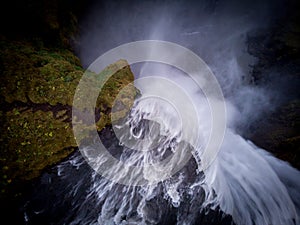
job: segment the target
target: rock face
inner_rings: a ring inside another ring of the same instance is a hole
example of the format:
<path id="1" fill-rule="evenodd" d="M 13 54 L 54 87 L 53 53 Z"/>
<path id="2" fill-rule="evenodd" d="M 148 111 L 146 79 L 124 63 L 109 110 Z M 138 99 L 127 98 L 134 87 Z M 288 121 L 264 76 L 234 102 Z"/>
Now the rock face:
<path id="1" fill-rule="evenodd" d="M 271 152 L 276 156 L 292 164 L 296 168 L 300 169 L 300 138 L 299 134 L 300 130 L 300 102 L 296 100 L 287 103 L 282 106 L 273 113 L 264 119 L 260 121 L 254 128 L 255 132 L 250 136 L 253 141 L 259 146 L 266 149 Z"/>
<path id="2" fill-rule="evenodd" d="M 73 136 L 71 121 L 72 102 L 76 87 L 84 72 L 77 57 L 71 51 L 64 49 L 37 47 L 29 42 L 21 41 L 9 41 L 4 38 L 0 41 L 0 68 L 1 72 L 0 83 L 0 99 L 1 103 L 0 110 L 1 134 L 0 144 L 1 184 L 1 191 L 4 195 L 8 188 L 16 183 L 32 179 L 40 175 L 41 171 L 65 158 L 76 149 L 77 145 Z M 113 71 L 114 75 L 107 81 L 97 101 L 96 110 L 96 119 L 98 131 L 111 123 L 111 111 L 114 101 L 120 90 L 127 86 L 131 87 L 131 91 L 136 90 L 130 84 L 135 79 L 125 59 L 109 66 L 99 74 L 90 75 L 98 78 L 108 70 Z M 127 104 L 120 103 L 123 107 L 115 112 L 121 116 L 120 112 L 127 110 L 134 98 L 124 99 Z"/>
<path id="3" fill-rule="evenodd" d="M 299 90 L 300 80 L 300 41 L 299 37 L 300 27 L 300 15 L 299 13 L 300 5 L 299 1 L 287 1 L 287 10 L 284 16 L 276 24 L 271 31 L 263 31 L 249 38 L 249 52 L 258 58 L 258 62 L 253 68 L 253 73 L 254 85 L 263 85 L 267 83 L 270 90 L 274 89 L 275 93 L 280 92 L 281 96 L 280 102 L 275 102 L 277 106 L 274 111 L 260 119 L 252 128 L 250 132 L 249 138 L 255 142 L 259 146 L 266 149 L 274 154 L 278 157 L 289 162 L 300 170 L 300 144 L 299 140 L 300 122 L 300 94 Z"/>

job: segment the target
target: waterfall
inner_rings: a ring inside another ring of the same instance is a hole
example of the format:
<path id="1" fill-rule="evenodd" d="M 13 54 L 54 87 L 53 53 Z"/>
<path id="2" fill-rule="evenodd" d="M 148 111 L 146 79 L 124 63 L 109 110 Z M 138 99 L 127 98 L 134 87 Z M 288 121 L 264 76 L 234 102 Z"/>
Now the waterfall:
<path id="1" fill-rule="evenodd" d="M 137 98 L 127 117 L 100 132 L 99 136 L 109 153 L 116 162 L 112 165 L 105 156 L 92 157 L 98 153 L 97 139 L 86 144 L 81 149 L 84 157 L 77 152 L 70 158 L 55 167 L 52 172 L 44 175 L 39 186 L 34 194 L 34 198 L 25 205 L 24 214 L 25 220 L 30 224 L 41 224 L 42 218 L 47 218 L 54 224 L 70 224 L 131 225 L 135 224 L 184 225 L 204 224 L 271 225 L 291 225 L 300 224 L 300 172 L 243 137 L 241 130 L 245 129 L 265 112 L 276 106 L 278 98 L 271 98 L 272 93 L 263 86 L 249 86 L 251 67 L 257 60 L 247 52 L 246 36 L 260 29 L 269 29 L 283 5 L 278 1 L 204 1 L 190 3 L 165 1 L 159 2 L 138 1 L 131 4 L 113 1 L 94 6 L 84 23 L 78 52 L 83 63 L 86 67 L 97 57 L 109 50 L 123 43 L 146 39 L 170 41 L 180 44 L 192 50 L 206 62 L 216 77 L 221 87 L 225 99 L 214 98 L 210 99 L 215 105 L 226 104 L 226 125 L 222 142 L 213 158 L 205 157 L 205 146 L 209 143 L 213 120 L 210 103 L 202 89 L 197 86 L 192 78 L 183 72 L 169 66 L 151 62 L 131 65 L 136 78 L 135 85 L 141 92 L 141 96 Z M 45 194 L 54 201 L 39 203 Z M 90 160 L 91 169 L 85 161 L 87 155 Z M 104 169 L 102 177 L 97 171 Z M 184 58 L 178 57 L 178 61 L 184 62 Z M 58 189 L 54 194 L 51 187 Z"/>
<path id="2" fill-rule="evenodd" d="M 231 220 L 238 225 L 266 225 L 299 224 L 299 200 L 300 172 L 293 168 L 289 164 L 278 159 L 235 132 L 230 126 L 232 117 L 235 113 L 234 105 L 226 102 L 228 118 L 226 130 L 222 144 L 218 153 L 208 167 L 203 168 L 203 163 L 207 158 L 203 157 L 203 147 L 208 141 L 211 123 L 211 115 L 203 93 L 193 87 L 193 82 L 189 76 L 177 74 L 171 68 L 169 72 L 173 73 L 172 81 L 182 88 L 193 104 L 198 120 L 191 120 L 188 126 L 193 132 L 184 135 L 182 122 L 175 105 L 170 104 L 166 99 L 153 96 L 153 90 L 158 90 L 160 96 L 164 93 L 173 99 L 177 90 L 160 87 L 165 83 L 149 82 L 151 76 L 146 78 L 146 82 L 135 82 L 140 89 L 142 94 L 136 101 L 127 117 L 117 122 L 110 128 L 106 128 L 100 133 L 100 137 L 110 154 L 119 162 L 113 165 L 107 164 L 106 168 L 107 173 L 102 176 L 97 172 L 97 166 L 104 166 L 107 162 L 105 156 L 100 154 L 89 159 L 93 169 L 89 168 L 81 155 L 77 154 L 56 167 L 58 178 L 52 175 L 44 177 L 42 191 L 45 184 L 49 186 L 58 186 L 60 191 L 54 194 L 60 196 L 52 210 L 50 205 L 41 204 L 37 207 L 34 200 L 25 207 L 25 214 L 28 221 L 33 221 L 44 213 L 56 214 L 59 209 L 66 210 L 63 217 L 59 217 L 57 224 L 102 224 L 106 225 L 123 224 L 184 224 L 188 225 L 199 224 L 231 224 Z M 98 148 L 97 139 L 82 146 L 84 153 L 94 155 Z M 190 116 L 189 107 L 184 107 L 186 114 Z M 135 171 L 123 165 L 135 166 Z M 196 133 L 198 139 L 189 138 Z M 181 104 L 183 99 L 177 99 L 177 103 Z M 195 126 L 199 131 L 195 132 Z"/>
<path id="3" fill-rule="evenodd" d="M 185 89 L 194 101 L 199 121 L 193 121 L 188 125 L 191 129 L 196 126 L 200 129 L 200 145 L 188 143 L 181 134 L 179 117 L 167 102 L 155 97 L 146 98 L 148 90 L 152 91 L 158 88 L 159 92 L 172 92 L 171 88 L 164 88 L 154 82 L 137 83 L 143 94 L 140 101 L 138 99 L 125 123 L 130 125 L 131 138 L 142 139 L 154 133 L 159 133 L 159 137 L 141 143 L 145 146 L 141 146 L 139 142 L 131 147 L 137 150 L 132 150 L 125 147 L 123 151 L 119 153 L 119 160 L 131 165 L 149 164 L 154 165 L 176 151 L 182 152 L 175 159 L 168 160 L 164 168 L 163 174 L 169 175 L 180 162 L 186 162 L 186 155 L 191 152 L 198 167 L 194 167 L 192 182 L 190 175 L 179 171 L 176 175 L 169 178 L 159 177 L 161 170 L 154 174 L 152 168 L 142 167 L 139 171 L 147 182 L 140 187 L 123 187 L 122 193 L 116 200 L 114 196 L 107 196 L 109 200 L 103 199 L 103 189 L 112 188 L 111 183 L 103 185 L 100 181 L 96 186 L 101 200 L 106 202 L 103 206 L 106 211 L 101 211 L 99 224 L 105 224 L 109 221 L 113 221 L 117 224 L 121 224 L 121 215 L 127 215 L 127 219 L 138 224 L 156 224 L 160 219 L 149 219 L 149 209 L 147 205 L 153 198 L 163 195 L 175 207 L 179 207 L 186 195 L 195 194 L 195 190 L 204 193 L 195 211 L 199 213 L 207 208 L 214 209 L 218 208 L 227 214 L 232 216 L 234 222 L 241 225 L 262 224 L 299 224 L 299 203 L 300 173 L 288 164 L 278 159 L 239 135 L 231 127 L 227 128 L 220 150 L 217 156 L 209 167 L 201 171 L 203 160 L 203 146 L 208 136 L 210 123 L 209 105 L 205 104 L 204 96 L 193 88 L 187 76 L 182 77 L 173 75 L 173 81 L 178 81 L 178 85 Z M 121 171 L 118 167 L 111 170 L 115 175 L 114 181 L 118 182 L 120 178 L 124 177 L 128 171 Z M 178 217 L 177 224 L 192 224 L 196 221 L 189 223 L 187 218 Z M 150 210 L 155 218 L 162 216 L 158 212 Z M 128 216 L 135 213 L 135 209 L 138 214 L 135 219 Z M 151 184 L 157 179 L 162 179 L 161 183 Z M 129 135 L 125 135 L 124 139 L 125 145 Z M 135 186 L 134 179 L 129 184 Z M 124 145 L 121 137 L 119 142 Z M 142 151 L 143 147 L 148 151 Z M 112 213 L 112 209 L 118 212 Z M 135 201 L 136 207 L 132 206 Z M 171 96 L 176 96 L 175 92 Z M 120 125 L 117 129 L 122 129 Z"/>

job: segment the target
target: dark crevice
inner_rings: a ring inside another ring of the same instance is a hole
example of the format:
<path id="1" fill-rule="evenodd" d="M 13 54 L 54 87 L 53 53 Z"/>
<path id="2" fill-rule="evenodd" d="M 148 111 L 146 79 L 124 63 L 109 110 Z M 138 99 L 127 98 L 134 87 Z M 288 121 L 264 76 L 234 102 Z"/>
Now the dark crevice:
<path id="1" fill-rule="evenodd" d="M 72 107 L 69 105 L 64 105 L 60 103 L 55 104 L 57 105 L 52 105 L 48 103 L 36 103 L 32 102 L 27 96 L 27 102 L 18 101 L 14 101 L 10 103 L 6 102 L 2 97 L 0 100 L 0 110 L 4 112 L 12 111 L 14 109 L 19 109 L 21 113 L 22 112 L 29 110 L 33 110 L 31 111 L 35 112 L 40 110 L 44 112 L 48 112 L 50 111 L 52 112 L 54 117 L 58 119 L 66 118 L 62 121 L 65 122 L 71 122 L 72 112 Z M 67 111 L 62 115 L 58 115 L 59 112 L 63 111 L 63 110 Z"/>
<path id="2" fill-rule="evenodd" d="M 31 101 L 28 97 L 26 97 L 27 101 L 27 102 L 18 101 L 14 101 L 10 103 L 4 100 L 2 96 L 0 96 L 0 111 L 6 112 L 11 111 L 15 109 L 18 109 L 20 113 L 24 112 L 28 110 L 32 110 L 32 112 L 35 112 L 40 110 L 44 112 L 49 112 L 50 110 L 53 114 L 54 118 L 55 118 L 62 121 L 63 122 L 71 123 L 72 119 L 72 106 L 68 105 L 64 105 L 60 103 L 55 104 L 57 105 L 52 105 L 48 103 L 35 103 Z M 100 119 L 100 112 L 105 113 L 103 114 L 107 115 L 111 112 L 111 108 L 107 108 L 104 110 L 99 109 L 101 108 L 96 108 L 95 111 L 95 122 L 98 122 Z M 62 114 L 58 114 L 62 111 L 67 111 Z M 85 117 L 80 117 L 83 118 Z"/>

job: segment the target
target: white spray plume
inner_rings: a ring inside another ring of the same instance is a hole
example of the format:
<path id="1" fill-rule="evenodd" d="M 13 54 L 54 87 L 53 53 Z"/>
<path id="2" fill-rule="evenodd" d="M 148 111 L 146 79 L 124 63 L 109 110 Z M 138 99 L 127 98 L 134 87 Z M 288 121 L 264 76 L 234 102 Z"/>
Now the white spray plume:
<path id="1" fill-rule="evenodd" d="M 110 3 L 105 3 L 100 9 L 96 7 L 87 22 L 83 25 L 87 27 L 83 32 L 79 52 L 84 65 L 88 65 L 93 59 L 111 48 L 126 42 L 147 39 L 155 39 L 172 41 L 191 49 L 206 61 L 216 76 L 225 95 L 228 115 L 227 129 L 223 144 L 217 158 L 209 168 L 203 171 L 204 177 L 199 178 L 190 187 L 192 191 L 194 187 L 200 186 L 205 192 L 205 198 L 198 210 L 208 207 L 214 208 L 218 207 L 233 218 L 234 222 L 240 225 L 266 225 L 299 224 L 300 188 L 300 173 L 289 165 L 277 159 L 236 133 L 236 125 L 251 122 L 271 105 L 268 94 L 265 90 L 247 85 L 250 69 L 249 65 L 255 63 L 255 58 L 251 57 L 247 52 L 246 40 L 248 33 L 254 30 L 268 27 L 280 6 L 279 2 L 243 1 L 205 1 L 193 2 L 177 1 L 173 3 L 169 1 L 158 2 L 142 1 L 129 3 L 114 1 Z M 202 123 L 198 124 L 204 138 L 208 136 L 210 124 L 210 116 L 208 106 L 204 105 L 203 94 L 192 83 L 187 76 L 175 70 L 159 65 L 148 63 L 139 67 L 132 66 L 137 77 L 156 75 L 161 75 L 178 83 L 186 90 L 197 106 L 197 112 Z M 102 224 L 109 220 L 119 223 L 121 212 L 134 210 L 123 201 L 116 215 L 109 210 L 116 201 L 115 196 L 109 196 L 109 201 L 104 199 L 104 190 L 108 193 L 108 186 L 104 187 L 102 182 L 103 190 L 97 189 L 101 200 L 105 202 L 107 211 L 103 211 L 99 218 Z M 152 102 L 146 106 L 141 103 L 136 106 L 141 113 L 149 114 L 160 111 L 161 121 L 170 121 L 171 116 L 166 113 L 163 105 L 157 102 Z M 181 204 L 180 194 L 177 190 L 183 180 L 181 178 L 171 183 L 164 183 L 167 190 L 165 195 L 170 197 L 175 207 Z M 144 187 L 143 199 L 139 202 L 137 211 L 141 219 L 146 213 L 146 201 L 151 199 L 159 193 L 152 187 Z M 124 191 L 125 198 L 130 204 L 136 191 L 129 188 Z M 149 88 L 156 88 L 156 84 L 151 84 L 139 87 L 145 95 Z M 183 224 L 182 218 L 178 217 L 178 224 Z M 171 131 L 175 124 L 169 124 L 169 129 Z M 201 157 L 197 164 L 201 169 Z"/>

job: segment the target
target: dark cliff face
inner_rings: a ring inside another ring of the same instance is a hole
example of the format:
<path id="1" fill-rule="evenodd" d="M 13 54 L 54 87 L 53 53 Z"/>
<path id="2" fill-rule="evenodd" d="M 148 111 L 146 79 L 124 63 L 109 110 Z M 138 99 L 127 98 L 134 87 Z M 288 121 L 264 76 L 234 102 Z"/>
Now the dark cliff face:
<path id="1" fill-rule="evenodd" d="M 3 5 L 1 6 L 0 13 L 1 34 L 12 39 L 17 39 L 21 40 L 28 39 L 34 42 L 38 45 L 42 43 L 48 46 L 55 46 L 68 47 L 73 44 L 72 42 L 72 38 L 78 31 L 77 23 L 82 17 L 92 1 L 76 0 L 55 0 L 51 1 L 43 0 L 13 0 L 11 1 L 4 1 Z"/>
<path id="2" fill-rule="evenodd" d="M 283 17 L 275 25 L 271 30 L 258 31 L 255 35 L 249 36 L 248 43 L 248 52 L 258 58 L 258 62 L 253 68 L 252 76 L 253 78 L 253 85 L 258 85 L 280 94 L 282 96 L 273 96 L 274 108 L 271 113 L 263 115 L 260 119 L 250 126 L 247 132 L 247 137 L 255 142 L 259 146 L 266 149 L 282 159 L 289 162 L 295 167 L 300 168 L 300 135 L 300 94 L 299 90 L 300 86 L 300 22 L 300 13 L 299 15 L 300 5 L 299 1 L 287 1 L 286 11 Z"/>

